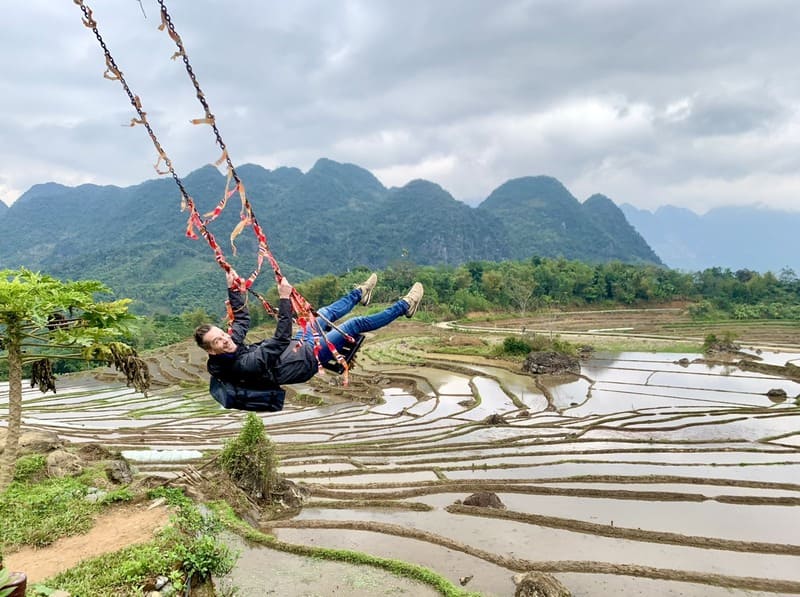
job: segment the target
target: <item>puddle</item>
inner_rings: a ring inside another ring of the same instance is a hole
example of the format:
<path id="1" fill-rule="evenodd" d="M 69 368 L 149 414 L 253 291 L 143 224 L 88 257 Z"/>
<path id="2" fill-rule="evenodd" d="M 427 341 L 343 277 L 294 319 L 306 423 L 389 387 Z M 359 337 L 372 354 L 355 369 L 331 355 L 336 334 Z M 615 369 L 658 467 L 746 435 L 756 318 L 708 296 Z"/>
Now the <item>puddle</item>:
<path id="1" fill-rule="evenodd" d="M 434 569 L 458 586 L 460 577 L 472 575 L 472 581 L 465 587 L 471 591 L 479 592 L 482 597 L 506 597 L 514 594 L 513 574 L 505 569 L 469 555 L 426 542 L 363 531 L 282 529 L 274 529 L 273 534 L 281 540 L 291 543 L 309 544 L 336 549 L 349 549 L 367 553 L 386 558 L 397 559 Z"/>
<path id="2" fill-rule="evenodd" d="M 506 520 L 451 514 L 443 510 L 420 512 L 377 510 L 349 510 L 315 509 L 303 513 L 304 519 L 370 521 L 388 523 L 422 530 L 449 538 L 497 554 L 514 554 L 529 560 L 576 560 L 634 564 L 664 568 L 664 559 L 669 558 L 670 567 L 748 577 L 797 579 L 797 557 L 705 549 L 604 537 Z M 324 541 L 331 531 L 291 529 L 274 529 L 279 538 L 286 539 L 287 531 L 296 536 L 305 536 L 305 541 L 317 545 Z M 373 541 L 383 545 L 400 540 L 392 536 L 382 535 L 374 539 L 363 537 L 362 550 L 370 552 Z M 343 531 L 338 529 L 332 532 L 334 537 L 356 533 L 363 535 L 364 531 Z M 402 559 L 407 560 L 412 554 L 403 554 Z"/>
<path id="3" fill-rule="evenodd" d="M 128 460 L 138 463 L 177 463 L 198 460 L 203 457 L 203 453 L 195 450 L 125 450 L 121 452 L 122 456 Z"/>
<path id="4" fill-rule="evenodd" d="M 587 462 L 580 463 L 546 464 L 542 466 L 479 470 L 474 471 L 466 470 L 446 471 L 447 478 L 455 480 L 486 479 L 517 479 L 560 478 L 585 475 L 621 475 L 626 476 L 671 475 L 690 477 L 745 480 L 766 482 L 775 481 L 779 471 L 782 479 L 794 482 L 800 481 L 800 463 L 789 464 L 778 467 L 773 465 L 754 465 L 730 467 L 663 465 L 614 464 L 610 463 Z"/>
<path id="5" fill-rule="evenodd" d="M 754 506 L 729 504 L 710 501 L 702 503 L 682 502 L 660 502 L 553 496 L 510 494 L 498 494 L 509 510 L 554 517 L 573 519 L 593 523 L 627 528 L 669 532 L 696 536 L 721 538 L 742 541 L 758 541 L 771 543 L 800 544 L 800 516 L 796 515 L 797 506 Z M 752 516 L 753 507 L 758 509 L 758 516 Z"/>

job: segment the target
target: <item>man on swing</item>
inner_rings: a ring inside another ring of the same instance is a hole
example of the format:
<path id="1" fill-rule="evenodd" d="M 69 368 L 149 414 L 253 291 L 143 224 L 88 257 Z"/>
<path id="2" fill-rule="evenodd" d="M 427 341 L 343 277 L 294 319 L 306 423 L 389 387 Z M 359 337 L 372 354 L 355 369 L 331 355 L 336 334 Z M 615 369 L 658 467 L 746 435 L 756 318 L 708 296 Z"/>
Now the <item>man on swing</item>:
<path id="1" fill-rule="evenodd" d="M 289 298 L 293 288 L 286 278 L 282 278 L 278 286 L 279 302 L 277 327 L 274 336 L 253 344 L 244 344 L 250 321 L 243 281 L 232 268 L 227 272 L 228 296 L 235 317 L 230 335 L 218 327 L 206 323 L 196 328 L 194 336 L 196 343 L 209 354 L 207 368 L 212 377 L 212 395 L 227 408 L 244 408 L 250 410 L 280 410 L 283 402 L 283 392 L 279 385 L 305 382 L 318 372 L 318 361 L 314 353 L 313 330 L 299 331 L 292 340 L 292 310 Z M 383 311 L 375 314 L 351 318 L 335 328 L 330 325 L 351 311 L 357 304 L 368 305 L 378 278 L 373 273 L 367 280 L 330 305 L 319 309 L 317 321 L 322 326 L 328 339 L 340 353 L 347 340 L 346 336 L 356 337 L 360 334 L 384 327 L 402 315 L 410 318 L 416 313 L 424 292 L 422 284 L 418 282 L 413 285 L 407 294 Z M 217 379 L 240 390 L 243 396 L 248 390 L 278 392 L 280 405 L 275 408 L 250 408 L 240 405 L 248 399 L 233 399 L 227 404 L 216 395 L 214 383 Z M 319 355 L 319 362 L 325 363 L 334 356 L 323 341 Z"/>

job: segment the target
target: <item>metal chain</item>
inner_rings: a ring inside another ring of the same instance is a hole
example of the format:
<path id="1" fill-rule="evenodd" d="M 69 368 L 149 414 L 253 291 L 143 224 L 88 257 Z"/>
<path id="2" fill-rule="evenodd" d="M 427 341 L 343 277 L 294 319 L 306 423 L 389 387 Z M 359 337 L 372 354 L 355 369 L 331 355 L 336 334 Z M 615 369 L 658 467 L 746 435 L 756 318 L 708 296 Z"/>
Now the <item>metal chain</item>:
<path id="1" fill-rule="evenodd" d="M 123 87 L 131 103 L 140 118 L 132 121 L 131 126 L 135 124 L 143 124 L 159 155 L 159 162 L 155 165 L 158 172 L 158 165 L 163 160 L 167 168 L 177 185 L 184 200 L 190 198 L 180 178 L 175 171 L 171 161 L 164 150 L 150 125 L 142 108 L 140 99 L 134 95 L 127 83 L 122 72 L 117 65 L 98 29 L 96 22 L 93 18 L 91 9 L 84 5 L 83 0 L 72 0 L 75 4 L 79 6 L 84 15 L 84 25 L 91 29 L 98 41 L 105 55 L 107 70 L 104 74 L 105 78 L 119 80 Z"/>
<path id="2" fill-rule="evenodd" d="M 237 184 L 241 182 L 238 176 L 216 123 L 215 117 L 211 111 L 204 94 L 195 75 L 184 46 L 179 34 L 177 32 L 163 0 L 158 0 L 161 12 L 162 20 L 162 27 L 166 26 L 171 39 L 173 40 L 178 48 L 178 55 L 181 57 L 188 75 L 195 89 L 197 98 L 203 108 L 207 122 L 212 128 L 218 145 L 222 151 L 228 168 Z"/>
<path id="3" fill-rule="evenodd" d="M 167 28 L 170 37 L 179 49 L 177 55 L 181 56 L 188 75 L 195 89 L 197 98 L 204 110 L 205 119 L 193 122 L 197 123 L 202 122 L 211 126 L 231 176 L 241 191 L 243 204 L 259 243 L 259 265 L 247 281 L 246 288 L 258 297 L 267 311 L 274 315 L 274 310 L 265 299 L 253 291 L 250 287 L 260 271 L 260 260 L 262 256 L 267 257 L 273 268 L 277 280 L 282 277 L 280 266 L 272 255 L 266 238 L 256 218 L 231 159 L 204 94 L 195 75 L 181 39 L 174 26 L 163 0 L 158 0 L 161 11 L 162 21 L 160 29 Z M 202 220 L 192 200 L 150 125 L 138 97 L 134 95 L 100 34 L 93 18 L 91 9 L 84 5 L 84 0 L 73 0 L 81 9 L 84 15 L 84 25 L 92 30 L 105 54 L 107 70 L 104 74 L 106 78 L 120 81 L 139 118 L 131 120 L 131 126 L 142 124 L 147 131 L 159 155 L 156 170 L 160 173 L 166 173 L 158 170 L 158 166 L 162 160 L 180 190 L 183 201 L 191 211 L 189 236 L 192 223 L 197 226 L 215 253 L 216 260 L 227 272 L 230 267 L 211 233 L 206 228 L 207 221 Z M 316 322 L 317 315 L 311 304 L 293 287 L 291 298 L 294 310 L 303 329 L 320 330 L 313 333 L 315 348 L 314 352 L 317 357 L 319 371 L 323 373 L 323 367 L 317 354 L 321 348 L 320 335 L 322 336 L 335 359 L 344 367 L 343 377 L 345 386 L 348 382 L 348 364 L 328 339 L 323 327 Z"/>

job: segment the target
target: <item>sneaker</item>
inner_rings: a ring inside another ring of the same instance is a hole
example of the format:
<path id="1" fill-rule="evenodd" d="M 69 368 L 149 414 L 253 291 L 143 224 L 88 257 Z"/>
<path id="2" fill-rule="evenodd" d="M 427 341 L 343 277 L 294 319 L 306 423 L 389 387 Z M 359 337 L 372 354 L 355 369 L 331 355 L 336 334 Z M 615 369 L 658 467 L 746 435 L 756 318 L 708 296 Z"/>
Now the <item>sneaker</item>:
<path id="1" fill-rule="evenodd" d="M 405 296 L 400 299 L 408 304 L 408 309 L 405 315 L 410 318 L 415 314 L 423 297 L 424 291 L 423 284 L 416 282 Z"/>
<path id="2" fill-rule="evenodd" d="M 377 283 L 377 275 L 374 273 L 372 273 L 365 282 L 355 287 L 361 289 L 361 296 L 360 303 L 365 306 L 370 303 L 373 291 Z"/>

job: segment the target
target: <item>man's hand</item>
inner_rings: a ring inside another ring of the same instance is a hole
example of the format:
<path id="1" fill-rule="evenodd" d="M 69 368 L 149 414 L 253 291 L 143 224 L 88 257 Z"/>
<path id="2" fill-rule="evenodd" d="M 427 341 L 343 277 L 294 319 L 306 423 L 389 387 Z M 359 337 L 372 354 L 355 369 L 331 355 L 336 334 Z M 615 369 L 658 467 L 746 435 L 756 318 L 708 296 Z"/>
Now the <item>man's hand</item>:
<path id="1" fill-rule="evenodd" d="M 244 281 L 238 275 L 234 268 L 230 268 L 226 273 L 226 278 L 229 289 L 242 292 L 244 289 Z"/>
<path id="2" fill-rule="evenodd" d="M 278 288 L 278 294 L 280 299 L 286 299 L 290 298 L 293 287 L 288 281 L 286 277 L 282 277 L 279 283 Z"/>

